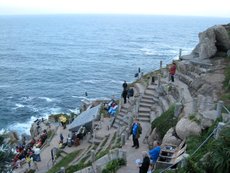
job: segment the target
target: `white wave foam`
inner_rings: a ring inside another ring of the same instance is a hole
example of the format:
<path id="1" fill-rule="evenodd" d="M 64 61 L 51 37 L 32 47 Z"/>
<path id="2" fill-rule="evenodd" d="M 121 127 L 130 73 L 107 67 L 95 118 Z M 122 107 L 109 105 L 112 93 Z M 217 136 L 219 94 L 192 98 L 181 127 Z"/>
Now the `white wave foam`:
<path id="1" fill-rule="evenodd" d="M 18 103 L 15 104 L 17 110 L 17 108 L 20 108 L 25 107 L 25 105 Z"/>
<path id="2" fill-rule="evenodd" d="M 41 118 L 48 119 L 48 116 L 52 114 L 57 114 L 62 113 L 61 110 L 61 108 L 52 108 L 48 110 L 46 110 L 46 113 L 43 113 L 42 116 L 31 116 L 30 119 L 29 119 L 24 122 L 17 122 L 10 125 L 5 129 L 1 129 L 0 132 L 0 134 L 4 132 L 6 130 L 12 131 L 16 131 L 19 135 L 19 136 L 25 133 L 26 134 L 30 135 L 30 129 L 32 124 L 35 120 L 39 118 L 39 119 Z M 37 108 L 32 108 L 35 109 L 37 110 Z M 27 106 L 30 107 L 32 106 Z"/>
<path id="3" fill-rule="evenodd" d="M 8 130 L 12 131 L 16 131 L 19 135 L 24 134 L 24 133 L 30 135 L 30 130 L 32 123 L 39 117 L 32 116 L 30 119 L 24 122 L 18 123 L 14 123 L 10 125 L 7 129 Z"/>
<path id="4" fill-rule="evenodd" d="M 0 135 L 1 135 L 8 132 L 8 130 L 6 129 L 1 129 L 0 131 Z"/>
<path id="5" fill-rule="evenodd" d="M 21 98 L 23 102 L 24 101 L 27 102 L 32 100 L 33 99 L 35 98 L 33 97 L 25 96 Z"/>
<path id="6" fill-rule="evenodd" d="M 55 99 L 52 99 L 48 97 L 38 97 L 39 99 L 46 100 L 47 102 L 51 102 Z"/>
<path id="7" fill-rule="evenodd" d="M 121 84 L 125 81 L 112 80 L 110 80 L 110 83 L 117 84 Z"/>
<path id="8" fill-rule="evenodd" d="M 99 80 L 83 80 L 82 83 L 95 84 L 99 82 Z"/>
<path id="9" fill-rule="evenodd" d="M 142 51 L 144 55 L 148 56 L 152 55 L 150 56 L 155 55 L 162 55 L 160 53 L 155 50 L 148 48 L 141 48 L 140 50 Z"/>
<path id="10" fill-rule="evenodd" d="M 80 113 L 80 109 L 78 108 L 74 108 L 76 109 L 69 109 L 69 111 L 73 113 L 78 114 Z"/>

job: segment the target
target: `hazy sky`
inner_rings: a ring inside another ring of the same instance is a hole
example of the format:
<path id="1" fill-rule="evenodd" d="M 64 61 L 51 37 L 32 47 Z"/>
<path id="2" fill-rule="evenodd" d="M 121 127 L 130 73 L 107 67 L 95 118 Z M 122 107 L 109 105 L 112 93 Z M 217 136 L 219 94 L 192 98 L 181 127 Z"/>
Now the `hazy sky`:
<path id="1" fill-rule="evenodd" d="M 230 0 L 0 0 L 0 14 L 47 14 L 80 13 L 94 13 L 98 14 L 102 13 L 119 14 L 143 14 L 176 15 L 208 16 L 230 17 Z"/>

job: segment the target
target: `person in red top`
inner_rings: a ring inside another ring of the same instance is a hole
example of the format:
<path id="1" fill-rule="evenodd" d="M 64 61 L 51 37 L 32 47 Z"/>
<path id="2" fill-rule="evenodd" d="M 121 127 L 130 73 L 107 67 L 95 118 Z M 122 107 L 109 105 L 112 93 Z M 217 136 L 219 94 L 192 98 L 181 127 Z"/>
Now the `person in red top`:
<path id="1" fill-rule="evenodd" d="M 176 72 L 176 64 L 177 63 L 173 62 L 173 65 L 170 67 L 169 72 L 171 79 L 172 82 L 174 82 L 174 76 Z"/>

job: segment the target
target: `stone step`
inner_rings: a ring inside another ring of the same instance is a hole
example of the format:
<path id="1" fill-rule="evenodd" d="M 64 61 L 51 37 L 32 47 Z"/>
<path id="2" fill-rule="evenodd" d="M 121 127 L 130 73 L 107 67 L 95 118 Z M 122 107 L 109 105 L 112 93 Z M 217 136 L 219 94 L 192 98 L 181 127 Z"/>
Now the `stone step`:
<path id="1" fill-rule="evenodd" d="M 189 71 L 188 70 L 186 75 L 193 79 L 196 79 L 200 77 L 200 75 L 196 73 Z"/>
<path id="2" fill-rule="evenodd" d="M 178 72 L 176 75 L 178 79 L 187 85 L 188 85 L 188 86 L 192 83 L 193 79 L 186 75 L 182 74 Z"/>
<path id="3" fill-rule="evenodd" d="M 138 114 L 138 117 L 146 118 L 150 118 L 150 114 L 146 115 Z"/>
<path id="4" fill-rule="evenodd" d="M 153 98 L 148 99 L 146 98 L 142 98 L 140 102 L 141 103 L 146 103 L 153 104 L 154 102 Z"/>
<path id="5" fill-rule="evenodd" d="M 124 109 L 121 109 L 119 113 L 123 113 L 126 114 L 128 111 Z"/>
<path id="6" fill-rule="evenodd" d="M 146 95 L 158 97 L 159 95 L 156 90 L 147 90 L 149 89 L 145 90 L 144 94 Z"/>
<path id="7" fill-rule="evenodd" d="M 128 124 L 129 119 L 130 118 L 126 117 L 117 116 L 115 122 L 125 122 L 123 123 Z"/>
<path id="8" fill-rule="evenodd" d="M 149 90 L 155 90 L 157 86 L 158 85 L 150 85 L 146 88 Z"/>
<path id="9" fill-rule="evenodd" d="M 145 117 L 149 117 L 150 115 L 150 113 L 145 112 L 141 112 L 137 114 L 140 116 Z"/>
<path id="10" fill-rule="evenodd" d="M 138 121 L 143 122 L 150 122 L 150 117 L 138 117 Z"/>
<path id="11" fill-rule="evenodd" d="M 153 105 L 153 103 L 146 103 L 140 102 L 139 107 L 146 107 L 151 108 Z"/>
<path id="12" fill-rule="evenodd" d="M 148 113 L 152 110 L 150 108 L 146 108 L 145 106 L 145 108 L 141 107 L 139 108 L 139 112 L 148 112 Z"/>
<path id="13" fill-rule="evenodd" d="M 154 100 L 153 99 L 154 96 L 146 95 L 145 96 L 145 93 L 142 97 L 142 99 Z"/>
<path id="14" fill-rule="evenodd" d="M 122 116 L 127 116 L 129 114 L 126 112 L 119 112 L 119 114 L 117 115 L 124 117 Z"/>

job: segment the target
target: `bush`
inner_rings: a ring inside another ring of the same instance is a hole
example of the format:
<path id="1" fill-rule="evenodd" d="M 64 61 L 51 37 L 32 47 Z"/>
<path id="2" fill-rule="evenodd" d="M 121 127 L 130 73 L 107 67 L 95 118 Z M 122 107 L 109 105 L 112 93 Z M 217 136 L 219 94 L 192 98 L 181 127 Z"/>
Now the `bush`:
<path id="1" fill-rule="evenodd" d="M 126 165 L 126 161 L 123 159 L 115 159 L 117 160 L 113 160 L 108 163 L 105 168 L 105 169 L 102 170 L 102 173 L 116 173 L 116 172 L 121 166 Z"/>
<path id="2" fill-rule="evenodd" d="M 162 115 L 154 120 L 152 123 L 152 129 L 156 128 L 157 132 L 158 133 L 160 138 L 162 139 L 166 133 L 170 128 L 175 126 L 177 122 L 177 118 L 175 117 L 174 116 L 174 110 L 175 106 L 171 106 L 166 112 L 162 113 Z"/>

